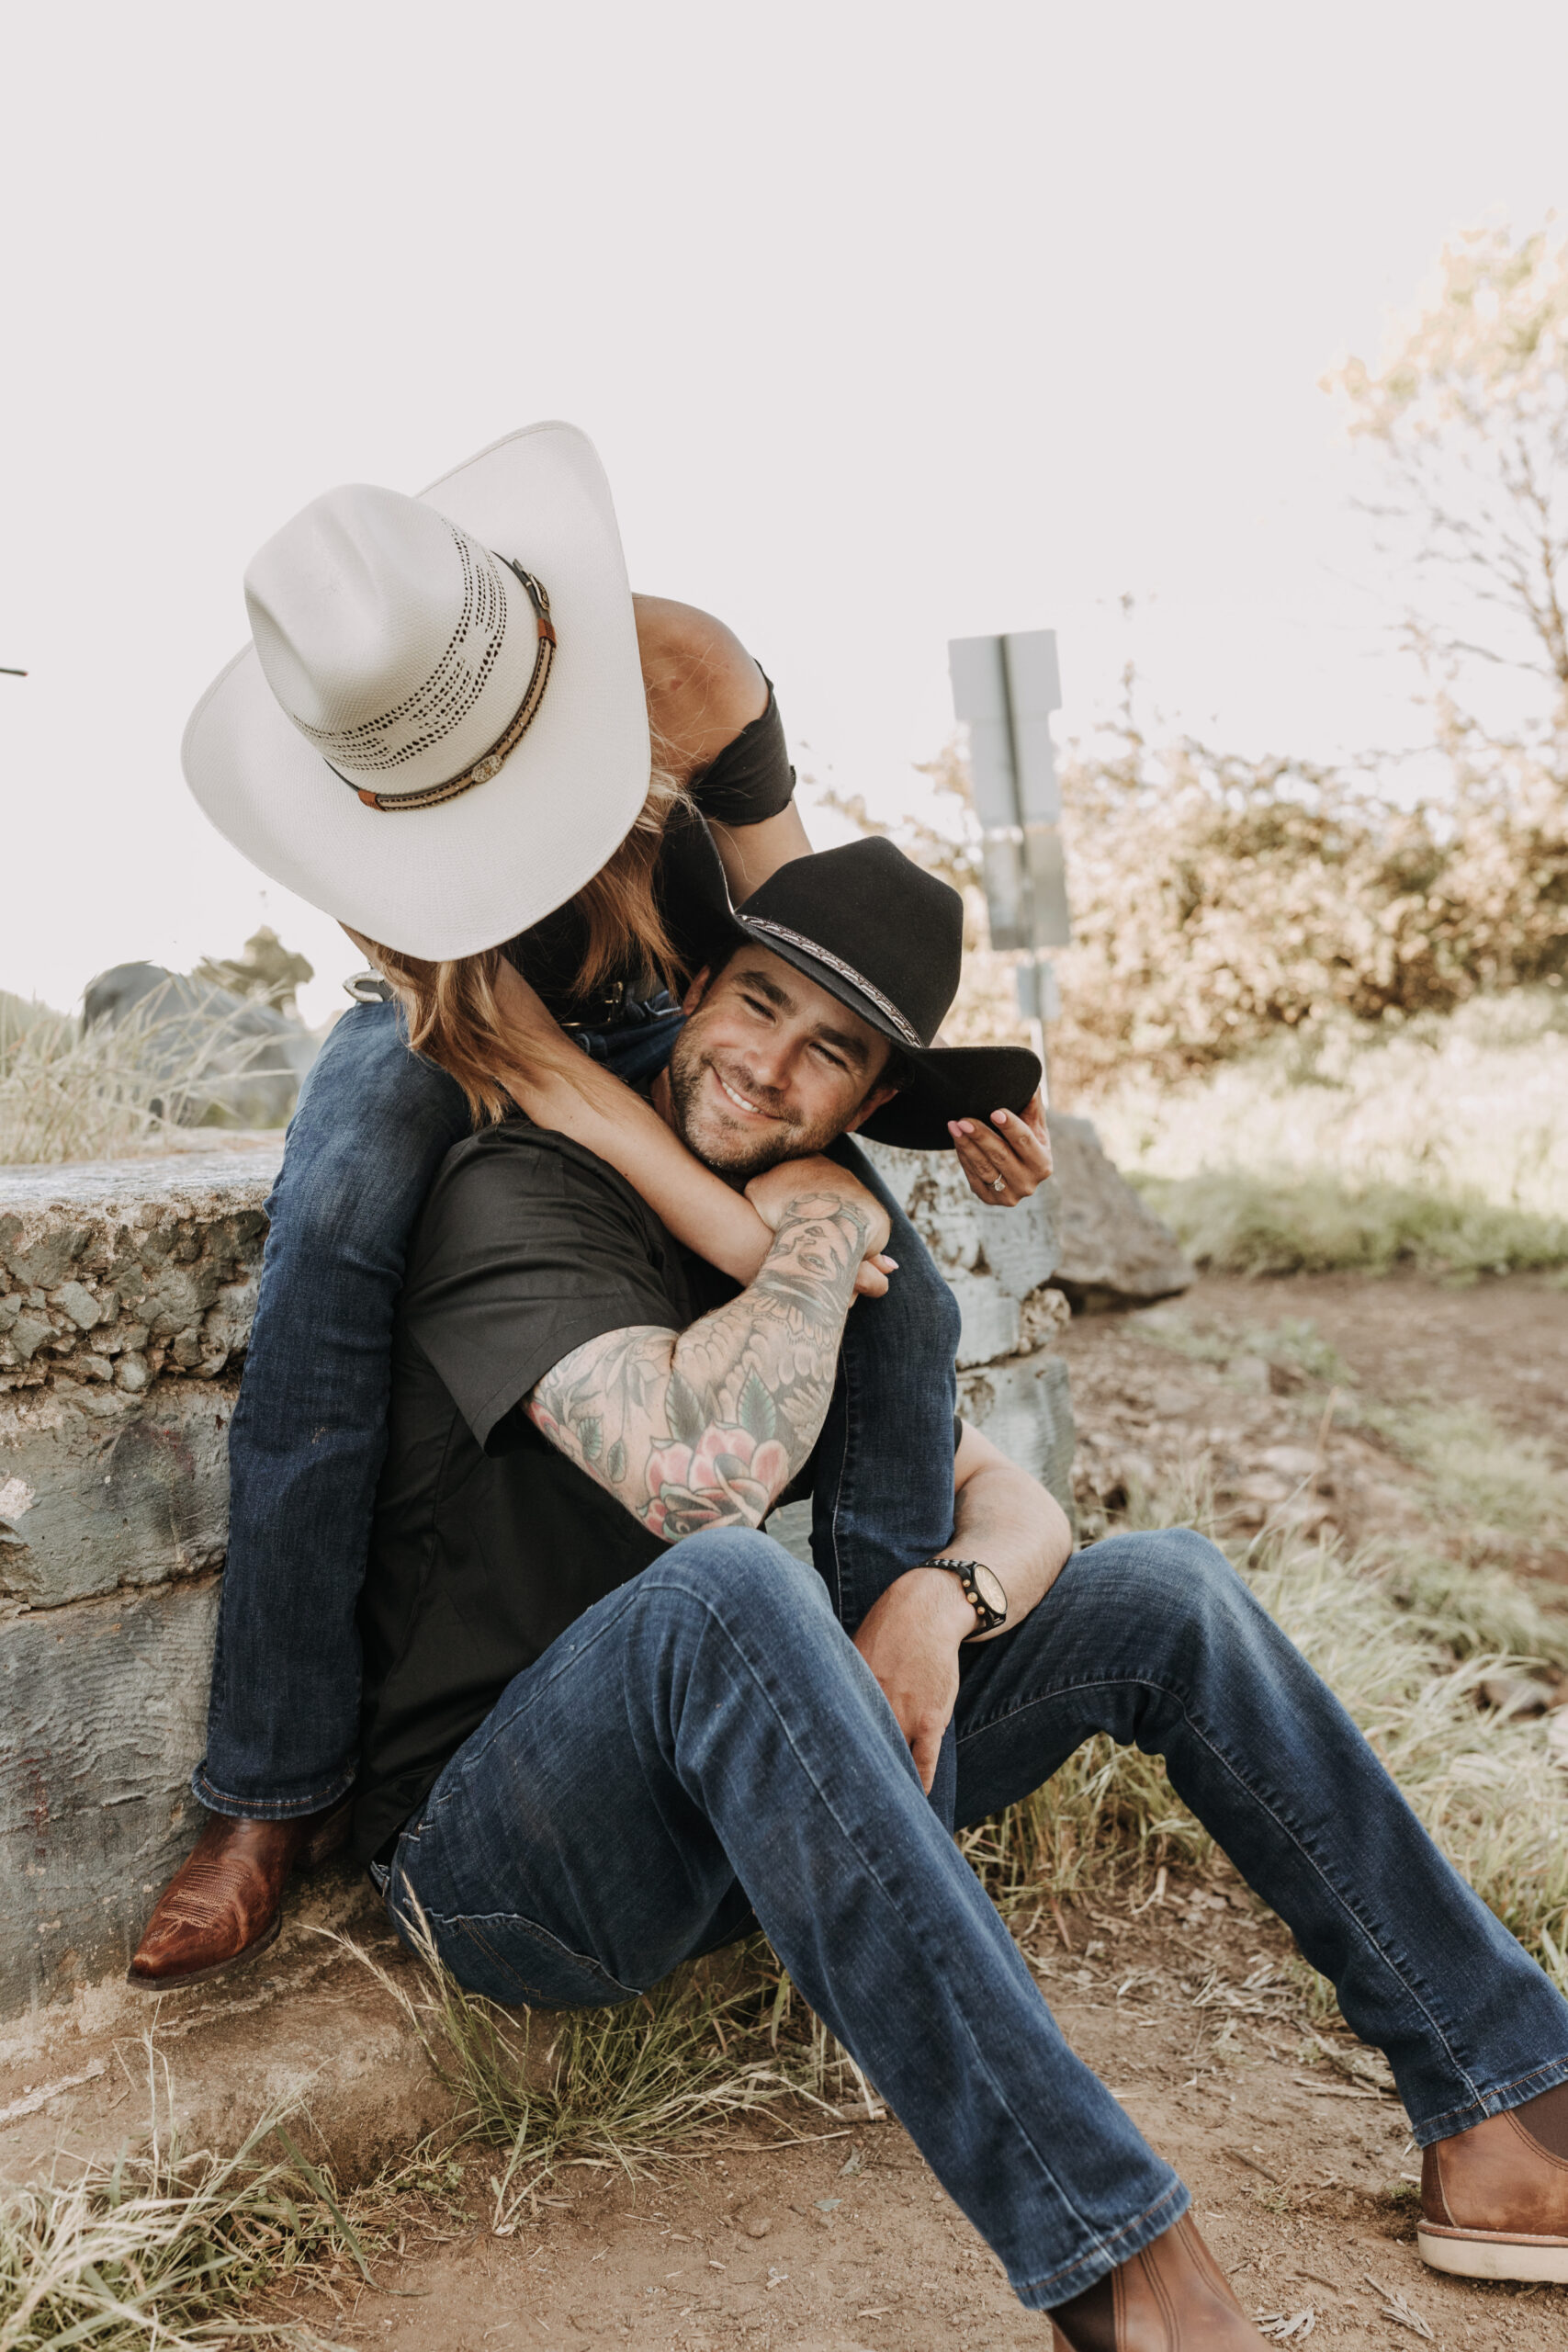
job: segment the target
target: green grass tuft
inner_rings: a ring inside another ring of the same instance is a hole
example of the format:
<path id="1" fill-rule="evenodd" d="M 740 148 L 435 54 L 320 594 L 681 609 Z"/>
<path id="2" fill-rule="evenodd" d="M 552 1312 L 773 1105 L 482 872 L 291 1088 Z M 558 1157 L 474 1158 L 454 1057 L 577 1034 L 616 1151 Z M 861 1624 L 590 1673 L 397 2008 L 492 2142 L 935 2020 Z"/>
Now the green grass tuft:
<path id="1" fill-rule="evenodd" d="M 1384 1182 L 1359 1185 L 1327 1170 L 1308 1173 L 1226 1167 L 1180 1178 L 1134 1171 L 1134 1180 L 1153 1208 L 1172 1227 L 1195 1264 L 1210 1272 L 1250 1276 L 1347 1271 L 1377 1276 L 1404 1266 L 1457 1279 L 1568 1266 L 1568 1218 L 1487 1201 L 1481 1193 Z"/>

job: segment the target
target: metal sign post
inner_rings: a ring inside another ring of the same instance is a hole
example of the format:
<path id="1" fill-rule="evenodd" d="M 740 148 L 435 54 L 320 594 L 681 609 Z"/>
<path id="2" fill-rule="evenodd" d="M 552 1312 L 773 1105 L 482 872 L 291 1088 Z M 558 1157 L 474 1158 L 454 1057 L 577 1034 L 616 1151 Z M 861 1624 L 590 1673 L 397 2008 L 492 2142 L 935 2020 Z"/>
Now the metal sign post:
<path id="1" fill-rule="evenodd" d="M 982 831 L 982 867 L 993 948 L 1024 956 L 1014 973 L 1020 1008 L 1044 1068 L 1043 1025 L 1056 1012 L 1055 984 L 1048 949 L 1067 944 L 1071 937 L 1060 829 L 1060 797 L 1048 718 L 1062 701 L 1055 631 L 1036 631 L 950 641 L 950 667 L 956 716 L 968 726 L 976 808 Z"/>

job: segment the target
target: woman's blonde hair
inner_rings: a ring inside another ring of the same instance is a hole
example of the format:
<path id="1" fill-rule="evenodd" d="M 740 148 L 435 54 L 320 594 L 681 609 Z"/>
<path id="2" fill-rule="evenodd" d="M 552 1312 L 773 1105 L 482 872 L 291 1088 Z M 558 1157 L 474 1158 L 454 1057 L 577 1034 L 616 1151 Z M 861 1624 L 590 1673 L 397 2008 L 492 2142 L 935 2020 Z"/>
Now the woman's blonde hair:
<path id="1" fill-rule="evenodd" d="M 513 1105 L 501 1073 L 518 1065 L 518 1047 L 504 1025 L 495 990 L 505 952 L 496 947 L 460 958 L 437 961 L 414 958 L 366 940 L 364 944 L 404 1009 L 412 1047 L 447 1071 L 462 1088 L 476 1125 L 504 1118 Z M 639 954 L 654 984 L 679 993 L 688 978 L 659 907 L 654 879 L 663 835 L 673 813 L 690 802 L 683 785 L 668 769 L 654 767 L 642 809 L 611 859 L 569 901 L 582 916 L 587 944 L 574 983 L 573 994 L 589 999 Z"/>

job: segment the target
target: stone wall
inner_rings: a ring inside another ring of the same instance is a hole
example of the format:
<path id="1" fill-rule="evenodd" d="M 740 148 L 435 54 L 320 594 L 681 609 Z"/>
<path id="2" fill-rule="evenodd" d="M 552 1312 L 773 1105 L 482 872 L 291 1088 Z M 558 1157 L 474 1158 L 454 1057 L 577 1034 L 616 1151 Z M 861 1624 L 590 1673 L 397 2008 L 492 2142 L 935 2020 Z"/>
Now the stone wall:
<path id="1" fill-rule="evenodd" d="M 958 1355 L 960 1411 L 1052 1491 L 1071 1516 L 1071 1473 L 1074 1436 L 1066 1363 L 1051 1351 L 1052 1340 L 1069 1317 L 1066 1301 L 1053 1281 L 1059 1262 L 1061 1210 L 1055 1182 L 1018 1208 L 985 1207 L 976 1200 L 953 1155 L 917 1153 L 868 1146 L 880 1172 L 916 1226 L 959 1300 L 963 1319 Z"/>
<path id="2" fill-rule="evenodd" d="M 0 2017 L 65 1996 L 78 1983 L 123 1967 L 152 1900 L 190 1841 L 195 1813 L 186 1779 L 202 1747 L 208 1668 L 227 1525 L 227 1436 L 256 1295 L 267 1194 L 280 1153 L 274 1148 L 0 1174 Z M 1049 1282 L 1057 1261 L 1056 1220 L 1047 1193 L 1017 1212 L 979 1207 L 949 1157 L 876 1150 L 875 1159 L 952 1282 L 963 1307 L 960 1384 L 963 1410 L 1068 1503 L 1073 1436 L 1065 1365 L 1049 1348 L 1067 1308 Z"/>
<path id="3" fill-rule="evenodd" d="M 227 1524 L 227 1436 L 254 1306 L 265 1223 L 263 1204 L 280 1153 L 268 1149 L 0 1173 L 0 2016 L 66 1995 L 76 1983 L 124 1964 L 148 1904 L 189 1842 L 192 1812 L 186 1779 L 202 1747 L 206 1683 Z"/>

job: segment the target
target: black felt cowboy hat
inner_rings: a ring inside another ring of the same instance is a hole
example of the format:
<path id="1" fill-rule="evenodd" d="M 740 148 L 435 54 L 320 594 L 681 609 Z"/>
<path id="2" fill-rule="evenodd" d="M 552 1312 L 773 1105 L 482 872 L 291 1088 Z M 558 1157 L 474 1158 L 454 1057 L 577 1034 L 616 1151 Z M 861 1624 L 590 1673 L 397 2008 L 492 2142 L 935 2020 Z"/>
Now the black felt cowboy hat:
<path id="1" fill-rule="evenodd" d="M 859 1132 L 878 1141 L 911 1148 L 951 1148 L 950 1119 L 986 1117 L 998 1107 L 1021 1114 L 1040 1087 L 1041 1065 L 1033 1052 L 1015 1046 L 942 1047 L 931 1044 L 958 989 L 963 950 L 963 902 L 955 890 L 918 865 L 885 838 L 873 837 L 792 861 L 776 870 L 737 910 L 713 909 L 708 933 L 716 962 L 727 934 L 730 949 L 749 940 L 788 962 L 896 1045 L 901 1063 L 899 1091 Z"/>

